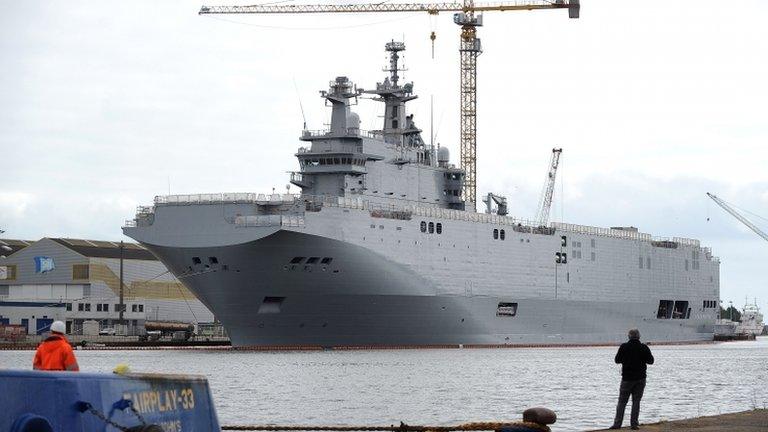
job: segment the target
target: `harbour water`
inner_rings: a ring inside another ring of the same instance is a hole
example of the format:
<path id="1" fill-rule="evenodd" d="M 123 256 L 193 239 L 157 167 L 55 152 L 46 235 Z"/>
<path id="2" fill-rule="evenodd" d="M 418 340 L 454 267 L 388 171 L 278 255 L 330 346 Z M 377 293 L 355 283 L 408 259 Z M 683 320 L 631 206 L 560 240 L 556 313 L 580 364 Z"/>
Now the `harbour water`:
<path id="1" fill-rule="evenodd" d="M 533 406 L 544 406 L 554 409 L 559 416 L 554 431 L 577 431 L 610 425 L 618 391 L 621 368 L 613 363 L 615 348 L 607 347 L 579 348 L 403 350 L 299 352 L 258 352 L 202 350 L 105 351 L 77 351 L 81 370 L 108 372 L 118 363 L 128 363 L 133 371 L 204 374 L 209 378 L 221 424 L 308 424 L 387 425 L 396 423 L 443 425 L 475 421 L 518 420 L 523 409 Z M 649 377 L 641 412 L 641 423 L 739 411 L 768 406 L 768 337 L 759 337 L 757 341 L 675 346 L 652 346 L 657 363 L 649 368 Z M 0 368 L 30 368 L 33 353 L 29 351 L 0 351 Z"/>

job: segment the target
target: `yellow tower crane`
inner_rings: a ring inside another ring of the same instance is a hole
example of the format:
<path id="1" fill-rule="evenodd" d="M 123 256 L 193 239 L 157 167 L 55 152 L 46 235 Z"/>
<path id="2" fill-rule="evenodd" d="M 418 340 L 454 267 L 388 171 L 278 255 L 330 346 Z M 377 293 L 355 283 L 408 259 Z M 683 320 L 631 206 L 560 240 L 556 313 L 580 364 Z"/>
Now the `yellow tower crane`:
<path id="1" fill-rule="evenodd" d="M 491 2 L 476 2 L 472 0 L 463 0 L 463 2 L 441 3 L 389 3 L 335 4 L 266 5 L 224 6 L 202 6 L 198 14 L 290 14 L 325 13 L 415 12 L 426 12 L 433 15 L 443 12 L 454 12 L 454 23 L 461 26 L 460 49 L 460 165 L 465 171 L 465 180 L 462 192 L 466 210 L 476 211 L 476 154 L 477 58 L 482 52 L 480 40 L 477 36 L 477 27 L 482 26 L 482 12 L 557 9 L 567 9 L 570 18 L 578 18 L 580 10 L 579 0 L 526 0 Z"/>

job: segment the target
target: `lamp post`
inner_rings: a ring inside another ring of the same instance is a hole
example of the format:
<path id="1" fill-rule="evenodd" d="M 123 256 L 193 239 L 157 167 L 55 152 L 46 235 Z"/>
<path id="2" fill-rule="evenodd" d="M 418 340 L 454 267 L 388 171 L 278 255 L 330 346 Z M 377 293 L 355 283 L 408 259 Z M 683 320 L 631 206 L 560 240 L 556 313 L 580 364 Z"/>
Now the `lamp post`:
<path id="1" fill-rule="evenodd" d="M 124 248 L 124 244 L 121 240 L 119 248 L 119 323 L 122 327 L 124 324 L 124 314 L 125 306 L 124 302 L 123 277 L 123 266 Z"/>

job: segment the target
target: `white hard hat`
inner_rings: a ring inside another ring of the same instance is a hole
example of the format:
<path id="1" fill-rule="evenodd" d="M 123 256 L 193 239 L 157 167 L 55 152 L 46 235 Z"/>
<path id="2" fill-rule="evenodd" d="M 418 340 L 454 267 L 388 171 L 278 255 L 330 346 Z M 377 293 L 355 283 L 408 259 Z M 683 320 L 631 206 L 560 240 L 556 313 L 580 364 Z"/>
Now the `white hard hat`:
<path id="1" fill-rule="evenodd" d="M 65 323 L 61 321 L 54 321 L 51 325 L 50 330 L 53 332 L 64 334 L 66 331 Z"/>

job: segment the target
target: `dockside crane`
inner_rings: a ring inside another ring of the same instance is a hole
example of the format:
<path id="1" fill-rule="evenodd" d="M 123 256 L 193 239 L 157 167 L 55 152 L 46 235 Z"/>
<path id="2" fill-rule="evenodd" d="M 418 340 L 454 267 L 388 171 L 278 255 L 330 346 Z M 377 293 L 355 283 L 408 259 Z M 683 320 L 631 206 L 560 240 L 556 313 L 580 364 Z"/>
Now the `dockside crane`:
<path id="1" fill-rule="evenodd" d="M 460 167 L 465 170 L 465 181 L 463 186 L 462 195 L 467 210 L 476 211 L 477 159 L 476 152 L 477 58 L 482 52 L 480 40 L 477 36 L 477 27 L 483 26 L 481 12 L 500 11 L 515 11 L 555 9 L 568 9 L 569 18 L 578 18 L 580 11 L 580 0 L 528 0 L 489 2 L 476 2 L 472 0 L 463 0 L 463 2 L 439 3 L 393 3 L 327 4 L 268 5 L 222 6 L 202 6 L 198 14 L 297 14 L 320 13 L 368 13 L 391 12 L 425 12 L 431 15 L 436 15 L 440 12 L 456 12 L 453 17 L 455 24 L 461 26 L 459 51 L 460 55 Z M 434 42 L 434 31 L 430 37 Z"/>
<path id="2" fill-rule="evenodd" d="M 535 220 L 538 226 L 546 226 L 548 222 L 553 196 L 557 170 L 559 165 L 559 159 L 562 152 L 562 149 L 553 148 L 546 180 L 540 196 L 538 210 Z"/>
<path id="3" fill-rule="evenodd" d="M 710 198 L 722 208 L 737 219 L 762 238 L 768 242 L 768 235 L 750 221 L 734 208 L 730 205 L 718 197 L 711 193 L 707 192 L 707 196 Z"/>

